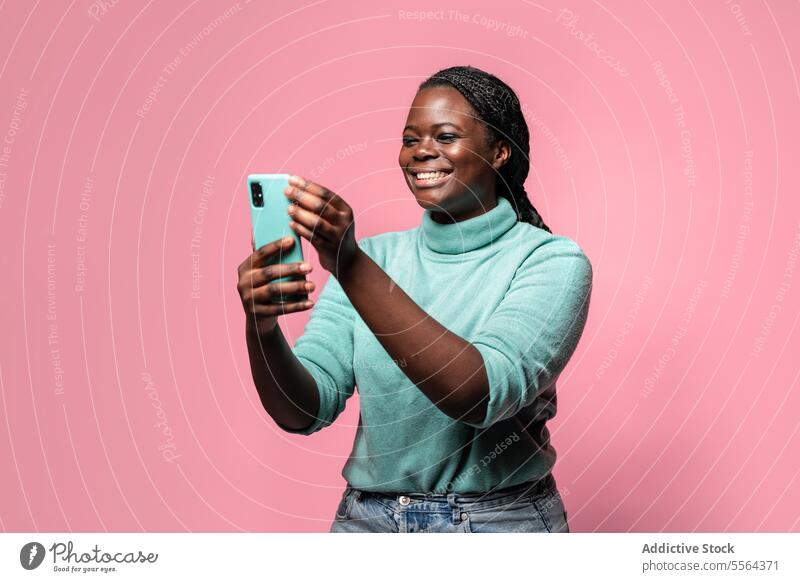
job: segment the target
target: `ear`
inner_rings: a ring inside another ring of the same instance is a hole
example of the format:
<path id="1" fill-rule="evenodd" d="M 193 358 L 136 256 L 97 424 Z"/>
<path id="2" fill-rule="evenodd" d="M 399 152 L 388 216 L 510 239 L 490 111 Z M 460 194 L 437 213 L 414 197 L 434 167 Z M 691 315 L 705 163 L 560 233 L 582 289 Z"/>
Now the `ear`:
<path id="1" fill-rule="evenodd" d="M 492 149 L 492 165 L 495 170 L 498 170 L 507 162 L 511 155 L 511 146 L 504 140 L 497 140 Z"/>

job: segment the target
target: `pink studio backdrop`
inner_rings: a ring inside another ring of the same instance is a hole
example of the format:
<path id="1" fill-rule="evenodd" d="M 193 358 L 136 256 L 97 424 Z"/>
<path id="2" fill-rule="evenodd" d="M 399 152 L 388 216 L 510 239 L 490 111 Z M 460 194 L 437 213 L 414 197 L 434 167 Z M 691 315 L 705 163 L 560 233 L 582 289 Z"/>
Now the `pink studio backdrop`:
<path id="1" fill-rule="evenodd" d="M 340 471 L 348 455 L 358 418 L 357 394 L 334 425 L 309 437 L 283 434 L 261 407 L 250 375 L 235 268 L 251 251 L 244 183 L 246 173 L 280 171 L 305 174 L 339 193 L 357 212 L 357 238 L 418 225 L 421 214 L 396 165 L 401 129 L 417 84 L 441 67 L 468 63 L 496 73 L 519 92 L 532 134 L 531 197 L 553 231 L 576 239 L 593 262 L 595 279 L 591 313 L 581 342 L 559 384 L 559 415 L 549 424 L 559 456 L 555 472 L 574 531 L 800 531 L 798 386 L 800 339 L 799 115 L 797 3 L 776 1 L 661 2 L 371 2 L 22 2 L 0 3 L 0 226 L 3 288 L 0 366 L 0 527 L 4 531 L 327 531 L 344 484 Z M 292 343 L 302 332 L 309 312 L 283 318 L 280 324 Z M 328 275 L 305 242 L 317 295 Z"/>

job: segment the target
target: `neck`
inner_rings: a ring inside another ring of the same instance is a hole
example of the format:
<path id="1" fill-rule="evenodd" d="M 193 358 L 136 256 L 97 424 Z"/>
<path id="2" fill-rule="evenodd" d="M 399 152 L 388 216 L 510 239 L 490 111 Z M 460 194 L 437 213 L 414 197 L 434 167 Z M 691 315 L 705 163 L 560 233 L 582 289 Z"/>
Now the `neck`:
<path id="1" fill-rule="evenodd" d="M 517 223 L 517 215 L 509 200 L 499 196 L 495 201 L 495 206 L 473 217 L 464 217 L 460 220 L 451 220 L 445 223 L 440 223 L 434 219 L 434 214 L 430 209 L 426 209 L 424 213 L 421 228 L 422 241 L 427 248 L 435 253 L 455 255 L 465 253 L 484 246 L 490 244 L 509 230 Z"/>
<path id="2" fill-rule="evenodd" d="M 478 206 L 460 213 L 453 213 L 438 211 L 431 211 L 431 217 L 436 223 L 443 224 L 450 224 L 476 217 L 489 211 L 497 206 L 497 196 L 492 196 L 484 201 L 480 201 Z"/>

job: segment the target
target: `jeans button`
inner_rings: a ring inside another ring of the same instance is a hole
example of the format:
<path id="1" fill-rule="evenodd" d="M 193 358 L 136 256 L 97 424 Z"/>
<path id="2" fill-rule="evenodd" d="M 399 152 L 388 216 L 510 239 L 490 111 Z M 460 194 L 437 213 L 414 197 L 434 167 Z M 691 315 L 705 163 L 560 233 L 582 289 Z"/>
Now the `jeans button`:
<path id="1" fill-rule="evenodd" d="M 404 506 L 408 505 L 410 502 L 410 498 L 407 496 L 403 495 L 399 497 L 399 503 Z"/>
<path id="2" fill-rule="evenodd" d="M 461 521 L 465 521 L 468 517 L 468 513 L 466 512 L 462 512 L 460 515 L 460 517 Z"/>

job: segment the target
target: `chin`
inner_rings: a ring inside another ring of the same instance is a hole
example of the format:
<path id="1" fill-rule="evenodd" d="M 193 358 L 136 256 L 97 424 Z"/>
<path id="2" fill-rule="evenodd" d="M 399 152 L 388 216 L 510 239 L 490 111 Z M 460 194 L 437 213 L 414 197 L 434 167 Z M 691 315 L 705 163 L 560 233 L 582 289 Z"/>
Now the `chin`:
<path id="1" fill-rule="evenodd" d="M 421 197 L 415 194 L 418 205 L 424 209 L 430 209 L 437 210 L 440 208 L 438 203 L 432 201 L 425 197 Z"/>
<path id="2" fill-rule="evenodd" d="M 429 209 L 441 211 L 447 211 L 447 208 L 450 206 L 449 201 L 452 197 L 448 192 L 437 192 L 437 189 L 428 189 L 417 189 L 416 191 L 412 189 L 412 191 L 420 207 L 424 209 Z"/>

